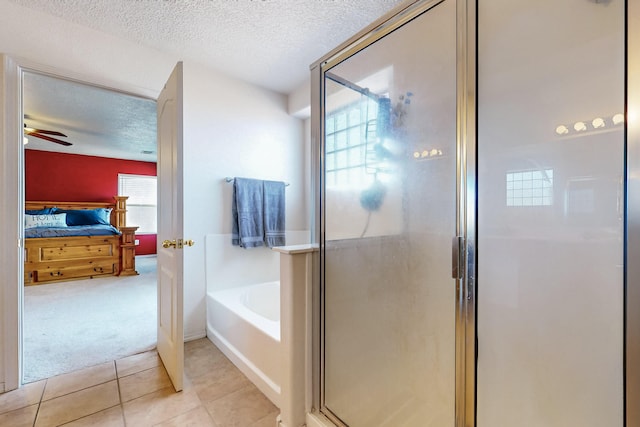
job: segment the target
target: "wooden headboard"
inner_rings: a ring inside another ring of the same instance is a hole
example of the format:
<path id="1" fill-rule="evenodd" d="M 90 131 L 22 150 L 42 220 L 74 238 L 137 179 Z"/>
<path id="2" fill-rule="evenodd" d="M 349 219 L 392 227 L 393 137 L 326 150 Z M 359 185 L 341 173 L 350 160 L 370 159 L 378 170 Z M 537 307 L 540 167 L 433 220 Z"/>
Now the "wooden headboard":
<path id="1" fill-rule="evenodd" d="M 115 227 L 118 228 L 126 226 L 125 218 L 126 208 L 126 202 L 127 196 L 116 196 L 114 202 L 72 202 L 50 201 L 25 201 L 25 210 L 38 210 L 55 207 L 67 210 L 77 210 L 88 209 L 105 208 L 112 209 L 110 220 L 111 224 Z"/>

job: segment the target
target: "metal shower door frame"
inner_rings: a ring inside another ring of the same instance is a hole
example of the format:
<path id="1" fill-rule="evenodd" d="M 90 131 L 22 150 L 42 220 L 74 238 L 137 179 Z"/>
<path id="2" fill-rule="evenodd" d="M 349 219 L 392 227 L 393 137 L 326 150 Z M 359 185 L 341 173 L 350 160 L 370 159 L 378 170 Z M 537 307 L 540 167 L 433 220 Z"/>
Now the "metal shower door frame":
<path id="1" fill-rule="evenodd" d="M 637 362 L 640 358 L 640 285 L 640 234 L 640 19 L 640 0 L 626 0 L 626 44 L 625 48 L 626 62 L 625 102 L 626 176 L 625 200 L 626 204 L 625 221 L 625 248 L 624 269 L 625 273 L 624 354 L 624 407 L 625 427 L 640 426 L 640 367 Z"/>
<path id="2" fill-rule="evenodd" d="M 460 240 L 461 245 L 457 264 L 461 267 L 456 278 L 455 324 L 455 367 L 455 427 L 475 427 L 476 351 L 476 303 L 475 294 L 476 260 L 476 84 L 476 0 L 416 0 L 406 2 L 370 25 L 316 62 L 311 67 L 311 138 L 312 186 L 315 190 L 313 213 L 311 223 L 315 231 L 312 236 L 321 247 L 319 273 L 314 278 L 317 287 L 314 293 L 316 303 L 313 308 L 312 389 L 311 407 L 337 425 L 342 425 L 340 421 L 324 404 L 323 370 L 324 366 L 324 305 L 323 292 L 324 274 L 325 198 L 324 175 L 324 124 L 322 118 L 325 113 L 325 91 L 324 74 L 338 64 L 384 37 L 416 17 L 445 1 L 456 1 L 457 108 L 456 127 L 456 235 L 451 237 Z"/>

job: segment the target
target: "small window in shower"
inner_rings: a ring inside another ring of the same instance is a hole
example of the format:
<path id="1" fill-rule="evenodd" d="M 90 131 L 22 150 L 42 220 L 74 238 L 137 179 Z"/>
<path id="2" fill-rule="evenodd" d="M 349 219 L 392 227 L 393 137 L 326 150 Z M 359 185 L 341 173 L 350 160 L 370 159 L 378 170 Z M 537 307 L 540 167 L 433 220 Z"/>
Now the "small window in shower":
<path id="1" fill-rule="evenodd" d="M 553 169 L 539 169 L 535 170 L 515 171 L 506 173 L 506 206 L 551 206 L 553 202 Z"/>
<path id="2" fill-rule="evenodd" d="M 374 182 L 374 175 L 367 170 L 367 162 L 370 149 L 369 144 L 375 137 L 375 127 L 378 110 L 378 104 L 368 97 L 362 96 L 360 100 L 349 104 L 326 115 L 326 149 L 325 154 L 326 170 L 326 187 L 363 188 L 368 186 Z"/>

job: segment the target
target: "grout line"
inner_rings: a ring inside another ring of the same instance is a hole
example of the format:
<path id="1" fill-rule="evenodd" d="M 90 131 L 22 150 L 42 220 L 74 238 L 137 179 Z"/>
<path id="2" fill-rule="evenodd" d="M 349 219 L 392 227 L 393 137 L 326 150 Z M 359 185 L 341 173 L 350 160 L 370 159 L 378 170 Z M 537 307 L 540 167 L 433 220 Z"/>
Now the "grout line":
<path id="1" fill-rule="evenodd" d="M 116 376 L 117 386 L 118 390 L 119 404 L 121 411 L 121 416 L 123 424 L 126 427 L 127 424 L 124 412 L 124 408 L 121 393 L 120 381 L 120 377 L 118 371 L 116 360 L 113 361 L 114 364 Z"/>
<path id="2" fill-rule="evenodd" d="M 118 392 L 119 402 L 122 407 L 122 400 L 120 384 L 120 378 L 118 372 L 117 364 L 115 360 L 113 361 L 114 365 L 115 372 Z"/>
<path id="3" fill-rule="evenodd" d="M 45 381 L 41 394 L 40 398 L 38 402 L 38 406 L 36 412 L 33 422 L 33 427 L 35 427 L 36 421 L 38 417 L 40 409 L 43 399 L 46 388 L 48 383 L 48 379 L 43 380 Z"/>
<path id="4" fill-rule="evenodd" d="M 57 427 L 61 427 L 69 424 L 74 423 L 79 420 L 87 418 L 97 414 L 114 408 L 121 405 L 115 405 L 110 407 L 109 407 L 90 414 L 85 415 L 79 418 L 72 420 L 66 422 L 57 426 Z"/>

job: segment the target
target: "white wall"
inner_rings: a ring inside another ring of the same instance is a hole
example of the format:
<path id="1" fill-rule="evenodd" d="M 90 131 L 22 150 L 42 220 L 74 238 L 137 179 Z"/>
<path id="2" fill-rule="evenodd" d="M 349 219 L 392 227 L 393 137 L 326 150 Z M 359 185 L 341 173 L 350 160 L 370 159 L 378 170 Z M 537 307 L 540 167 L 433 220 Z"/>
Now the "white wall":
<path id="1" fill-rule="evenodd" d="M 305 197 L 303 121 L 287 116 L 287 97 L 243 83 L 194 63 L 185 62 L 184 191 L 185 238 L 196 240 L 196 246 L 185 251 L 185 338 L 203 336 L 205 332 L 204 291 L 204 234 L 230 232 L 230 212 L 226 211 L 225 200 L 230 194 L 230 186 L 221 182 L 224 176 L 243 175 L 289 181 L 287 206 L 290 229 L 308 229 Z M 0 52 L 24 59 L 40 70 L 53 70 L 62 75 L 142 95 L 156 97 L 177 61 L 181 58 L 133 43 L 16 5 L 6 0 L 0 0 Z M 1 287 L 15 286 L 3 273 Z M 0 366 L 0 383 L 4 381 L 6 369 Z M 2 208 L 14 212 L 19 207 L 8 205 Z M 2 272 L 16 267 L 3 265 Z M 0 330 L 0 342 L 5 342 L 5 336 Z M 8 187 L 18 183 L 5 181 Z"/>
<path id="2" fill-rule="evenodd" d="M 305 150 L 302 121 L 287 114 L 287 98 L 211 71 L 193 63 L 185 63 L 184 72 L 184 142 L 184 222 L 185 238 L 194 239 L 197 245 L 189 249 L 189 257 L 185 257 L 185 286 L 197 286 L 197 299 L 185 300 L 185 337 L 190 333 L 204 333 L 205 317 L 205 234 L 230 234 L 232 229 L 231 203 L 232 195 L 232 184 L 225 182 L 225 176 L 236 176 L 284 181 L 290 184 L 286 189 L 286 214 L 288 230 L 303 230 L 308 228 L 305 193 Z M 251 255 L 258 251 L 269 251 L 266 247 L 247 252 L 247 264 L 251 263 Z M 223 254 L 208 255 L 211 262 L 219 259 Z"/>

